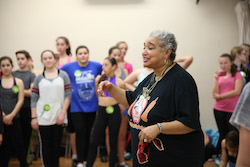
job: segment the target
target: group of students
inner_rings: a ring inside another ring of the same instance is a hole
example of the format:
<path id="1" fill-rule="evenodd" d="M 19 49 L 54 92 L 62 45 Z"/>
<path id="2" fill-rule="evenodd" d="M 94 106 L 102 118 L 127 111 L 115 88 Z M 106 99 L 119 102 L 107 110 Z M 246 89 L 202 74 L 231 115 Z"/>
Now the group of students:
<path id="1" fill-rule="evenodd" d="M 125 85 L 123 81 L 133 69 L 131 64 L 123 60 L 127 50 L 127 42 L 120 42 L 109 50 L 109 56 L 104 59 L 103 65 L 98 62 L 93 61 L 89 61 L 89 49 L 82 45 L 76 48 L 76 57 L 72 56 L 69 40 L 65 37 L 61 36 L 56 39 L 56 45 L 57 51 L 46 50 L 41 53 L 41 61 L 44 67 L 44 72 L 36 71 L 37 76 L 35 76 L 31 57 L 27 51 L 23 50 L 16 52 L 16 56 L 19 68 L 17 71 L 13 72 L 13 63 L 11 58 L 7 56 L 3 56 L 0 60 L 1 70 L 1 76 L 0 99 L 1 103 L 0 128 L 0 164 L 7 167 L 11 155 L 15 152 L 20 162 L 20 166 L 28 166 L 26 159 L 30 145 L 32 129 L 39 130 L 39 136 L 41 151 L 42 164 L 47 167 L 54 167 L 59 166 L 59 153 L 63 129 L 63 124 L 68 124 L 68 130 L 70 135 L 72 150 L 73 166 L 85 166 L 88 160 L 88 166 L 92 166 L 95 160 L 96 154 L 96 149 L 99 143 L 99 135 L 105 133 L 99 133 L 102 128 L 108 127 L 110 151 L 110 166 L 114 166 L 118 162 L 117 157 L 117 148 L 118 138 L 125 143 L 126 139 L 126 135 L 119 136 L 119 130 L 127 131 L 127 126 L 120 129 L 120 123 L 126 119 L 125 108 L 120 105 L 110 96 L 98 98 L 96 88 L 99 81 L 108 79 L 125 89 Z M 125 145 L 119 148 L 124 156 Z M 94 124 L 94 128 L 91 142 L 90 143 L 92 125 Z M 120 166 L 124 166 L 124 160 Z M 122 109 L 122 114 L 119 113 Z M 88 149 L 90 147 L 95 149 Z"/>
<path id="2" fill-rule="evenodd" d="M 229 54 L 222 54 L 219 58 L 219 65 L 221 69 L 221 72 L 216 71 L 214 74 L 213 95 L 214 100 L 215 98 L 214 111 L 214 115 L 218 129 L 220 134 L 217 146 L 215 149 L 215 154 L 221 154 L 221 162 L 217 162 L 220 164 L 220 167 L 226 167 L 227 163 L 231 167 L 235 166 L 238 152 L 239 142 L 239 138 L 238 129 L 234 126 L 234 120 L 232 115 L 238 112 L 236 105 L 241 103 L 239 99 L 242 94 L 243 87 L 250 81 L 250 73 L 249 68 L 250 64 L 249 59 L 249 54 L 250 46 L 246 44 L 241 44 L 243 45 L 232 48 L 231 53 Z"/>
<path id="3" fill-rule="evenodd" d="M 46 50 L 41 53 L 41 61 L 44 67 L 44 71 L 35 71 L 32 64 L 33 60 L 28 52 L 24 50 L 17 51 L 16 56 L 19 69 L 12 73 L 13 63 L 10 57 L 4 56 L 0 58 L 1 72 L 1 84 L 0 91 L 1 111 L 0 132 L 0 164 L 7 167 L 10 156 L 15 152 L 20 162 L 20 166 L 29 166 L 26 160 L 29 153 L 32 136 L 32 129 L 40 131 L 38 132 L 41 148 L 41 154 L 43 165 L 47 167 L 52 166 L 59 166 L 59 153 L 63 129 L 63 124 L 68 124 L 67 128 L 70 135 L 72 150 L 73 166 L 93 166 L 97 151 L 97 147 L 106 132 L 107 144 L 110 166 L 115 166 L 118 161 L 118 166 L 128 166 L 125 162 L 124 155 L 128 123 L 126 109 L 107 93 L 106 97 L 97 97 L 96 86 L 103 80 L 109 80 L 114 84 L 124 89 L 128 89 L 137 79 L 129 80 L 140 73 L 134 73 L 127 77 L 133 70 L 132 65 L 124 60 L 128 47 L 125 41 L 118 42 L 116 46 L 110 48 L 108 57 L 104 59 L 103 64 L 93 61 L 89 61 L 89 49 L 82 45 L 76 48 L 76 57 L 72 56 L 69 40 L 65 37 L 61 36 L 56 39 L 56 45 L 57 51 Z M 182 63 L 185 68 L 190 65 L 192 61 L 192 57 L 187 56 L 177 60 Z M 150 70 L 146 74 L 143 72 L 138 83 L 142 81 L 152 70 L 144 68 L 143 70 Z M 94 127 L 92 137 L 90 136 L 92 127 Z M 122 80 L 126 79 L 127 84 Z"/>
<path id="4" fill-rule="evenodd" d="M 0 105 L 1 103 L 0 122 L 0 162 L 1 166 L 7 167 L 10 156 L 14 150 L 20 162 L 20 166 L 24 167 L 28 166 L 26 158 L 29 153 L 30 141 L 32 134 L 32 128 L 39 131 L 39 137 L 41 145 L 41 156 L 43 165 L 47 167 L 54 167 L 59 166 L 59 153 L 63 129 L 63 125 L 67 124 L 71 144 L 72 152 L 73 166 L 81 167 L 86 166 L 93 166 L 97 153 L 97 148 L 104 136 L 106 136 L 107 148 L 109 156 L 109 166 L 128 166 L 125 162 L 124 155 L 126 139 L 126 133 L 128 124 L 127 109 L 116 101 L 108 92 L 104 92 L 106 97 L 98 96 L 97 87 L 100 82 L 107 80 L 120 88 L 133 91 L 135 88 L 135 82 L 139 83 L 148 75 L 154 71 L 149 68 L 144 68 L 133 71 L 132 65 L 124 60 L 128 47 L 125 41 L 120 42 L 115 46 L 110 48 L 108 56 L 104 59 L 102 64 L 95 61 L 89 61 L 89 49 L 83 45 L 78 46 L 76 50 L 75 57 L 72 56 L 69 40 L 65 37 L 61 36 L 56 39 L 56 45 L 57 51 L 46 50 L 41 53 L 41 61 L 44 67 L 44 71 L 35 76 L 32 64 L 32 59 L 28 52 L 24 50 L 17 51 L 16 56 L 19 69 L 13 73 L 13 63 L 10 57 L 5 56 L 0 59 L 1 72 L 0 85 Z M 249 45 L 243 45 L 239 47 L 232 48 L 231 54 L 224 54 L 219 58 L 219 62 L 222 72 L 214 72 L 214 81 L 213 96 L 216 101 L 214 108 L 214 113 L 220 136 L 217 149 L 217 154 L 222 148 L 222 156 L 221 167 L 228 159 L 226 155 L 236 155 L 229 149 L 237 144 L 230 145 L 231 136 L 235 136 L 235 132 L 227 137 L 225 136 L 232 130 L 237 130 L 230 125 L 229 120 L 234 110 L 240 95 L 243 86 L 250 80 L 249 65 Z M 191 56 L 185 56 L 175 60 L 185 69 L 191 64 L 193 60 Z"/>

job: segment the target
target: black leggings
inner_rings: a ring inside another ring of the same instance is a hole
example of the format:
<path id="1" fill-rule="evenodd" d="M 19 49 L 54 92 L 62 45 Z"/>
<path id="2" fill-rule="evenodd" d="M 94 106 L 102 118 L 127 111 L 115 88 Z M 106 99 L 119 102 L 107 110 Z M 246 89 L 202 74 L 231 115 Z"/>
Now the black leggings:
<path id="1" fill-rule="evenodd" d="M 28 150 L 30 145 L 30 141 L 32 129 L 31 124 L 31 111 L 30 107 L 24 107 L 26 108 L 21 108 L 19 112 L 20 116 L 20 122 L 23 135 L 23 138 L 25 150 L 25 155 L 28 156 Z"/>
<path id="2" fill-rule="evenodd" d="M 8 163 L 11 155 L 11 150 L 14 149 L 14 152 L 15 150 L 17 156 L 20 163 L 20 167 L 28 167 L 28 165 L 26 161 L 25 148 L 24 150 L 23 138 L 21 129 L 20 122 L 19 118 L 15 118 L 12 120 L 13 124 L 8 126 L 4 125 L 3 141 L 1 146 L 0 147 L 0 166 L 3 167 L 8 167 Z"/>
<path id="3" fill-rule="evenodd" d="M 42 156 L 43 164 L 46 167 L 59 167 L 59 161 L 61 140 L 63 131 L 63 129 L 62 125 L 50 125 L 48 126 L 39 126 L 39 135 L 40 139 Z"/>
<path id="4" fill-rule="evenodd" d="M 217 144 L 216 153 L 219 154 L 221 149 L 221 142 L 225 137 L 227 134 L 228 133 L 232 130 L 236 130 L 237 132 L 237 129 L 229 123 L 229 120 L 232 114 L 232 113 L 221 111 L 214 109 L 214 114 L 217 125 L 220 135 L 219 139 Z"/>
<path id="5" fill-rule="evenodd" d="M 81 112 L 72 112 L 71 114 L 73 125 L 76 135 L 76 141 L 77 155 L 78 159 L 77 161 L 82 163 L 83 161 L 87 161 L 87 158 L 89 147 L 90 134 L 95 118 L 96 112 L 87 113 Z"/>
<path id="6" fill-rule="evenodd" d="M 107 126 L 109 127 L 109 142 L 110 146 L 109 165 L 110 167 L 114 167 L 116 162 L 117 162 L 117 146 L 118 136 L 121 120 L 121 118 L 120 109 L 118 105 L 114 105 L 113 108 L 114 108 L 114 112 L 112 114 L 108 114 L 106 111 L 106 107 L 99 106 L 98 108 L 97 115 L 94 125 L 93 134 L 91 139 L 90 146 L 87 163 L 87 167 L 92 167 L 96 158 L 97 152 L 97 147 L 100 142 L 101 138 L 102 138 L 104 133 Z"/>

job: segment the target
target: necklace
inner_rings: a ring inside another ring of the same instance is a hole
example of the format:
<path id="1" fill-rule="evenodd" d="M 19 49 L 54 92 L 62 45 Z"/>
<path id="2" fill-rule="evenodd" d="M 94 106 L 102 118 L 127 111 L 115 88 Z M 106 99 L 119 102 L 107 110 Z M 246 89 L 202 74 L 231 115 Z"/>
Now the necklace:
<path id="1" fill-rule="evenodd" d="M 163 76 L 166 71 L 173 63 L 173 62 L 170 64 L 165 68 L 164 69 L 161 74 L 158 80 L 151 86 L 150 86 L 153 81 L 155 77 L 155 72 L 152 76 L 150 82 L 147 87 L 143 87 L 143 91 L 141 96 L 140 99 L 145 98 L 149 99 L 150 97 L 149 95 L 152 91 Z"/>

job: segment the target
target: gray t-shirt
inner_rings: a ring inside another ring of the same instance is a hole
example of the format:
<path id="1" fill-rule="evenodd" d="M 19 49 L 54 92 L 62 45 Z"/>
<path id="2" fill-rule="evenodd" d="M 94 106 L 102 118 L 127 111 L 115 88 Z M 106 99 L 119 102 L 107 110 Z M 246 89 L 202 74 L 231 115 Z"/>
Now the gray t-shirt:
<path id="1" fill-rule="evenodd" d="M 35 76 L 36 78 L 35 74 L 30 71 L 20 71 L 18 70 L 14 72 L 13 75 L 18 78 L 22 80 L 24 84 L 24 89 L 26 90 L 30 89 L 30 85 L 34 82 Z M 21 107 L 30 107 L 30 97 L 25 97 L 23 106 Z"/>
<path id="2" fill-rule="evenodd" d="M 2 87 L 2 77 L 0 77 L 0 106 L 2 111 L 7 115 L 11 113 L 14 109 L 18 101 L 19 88 L 18 87 L 16 83 L 16 80 L 13 76 L 13 86 L 10 88 L 6 88 Z M 19 112 L 18 112 L 15 117 L 16 118 L 20 117 L 19 116 Z"/>
<path id="3" fill-rule="evenodd" d="M 244 87 L 234 111 L 234 112 L 230 119 L 230 123 L 234 126 L 239 129 L 240 127 L 241 126 L 249 130 L 250 130 L 250 82 L 248 82 Z"/>
<path id="4" fill-rule="evenodd" d="M 64 103 L 65 98 L 69 99 L 70 100 L 71 99 L 72 91 L 70 80 L 66 72 L 59 70 L 58 75 L 58 76 L 53 79 L 49 79 L 45 78 L 44 74 L 41 74 L 36 77 L 34 83 L 32 90 L 31 104 L 31 108 L 36 108 L 37 117 L 39 125 L 52 125 L 56 124 L 56 121 L 62 110 Z M 66 120 L 65 118 L 65 122 L 66 124 Z"/>

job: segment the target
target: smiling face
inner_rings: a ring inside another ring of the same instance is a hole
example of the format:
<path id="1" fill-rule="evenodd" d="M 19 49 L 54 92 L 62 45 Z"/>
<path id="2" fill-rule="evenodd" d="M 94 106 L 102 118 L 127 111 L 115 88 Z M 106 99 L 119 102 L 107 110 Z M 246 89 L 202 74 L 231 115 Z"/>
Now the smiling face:
<path id="1" fill-rule="evenodd" d="M 77 50 L 76 57 L 78 62 L 80 66 L 86 66 L 88 64 L 89 58 L 89 53 L 87 49 L 85 48 L 81 48 Z"/>
<path id="2" fill-rule="evenodd" d="M 5 59 L 1 61 L 0 64 L 0 68 L 3 75 L 10 75 L 12 73 L 13 65 L 11 63 L 8 59 Z"/>
<path id="3" fill-rule="evenodd" d="M 22 69 L 26 68 L 29 64 L 30 60 L 26 58 L 28 57 L 24 56 L 26 55 L 22 53 L 18 53 L 16 56 L 18 65 L 20 69 Z"/>
<path id="4" fill-rule="evenodd" d="M 124 58 L 127 52 L 128 47 L 126 43 L 122 43 L 119 45 L 120 51 L 121 49 L 121 54 L 122 58 Z"/>
<path id="5" fill-rule="evenodd" d="M 58 38 L 56 42 L 56 47 L 58 52 L 62 55 L 65 53 L 66 53 L 66 51 L 69 47 L 69 45 L 67 45 L 64 39 L 60 38 Z"/>
<path id="6" fill-rule="evenodd" d="M 112 49 L 112 52 L 109 56 L 113 57 L 113 59 L 114 57 L 117 63 L 122 61 L 121 52 L 121 50 L 119 49 L 114 49 L 113 51 Z"/>
<path id="7" fill-rule="evenodd" d="M 233 63 L 233 61 L 232 63 L 228 57 L 220 57 L 219 60 L 219 64 L 222 71 L 227 73 L 230 72 L 231 68 L 231 66 Z"/>
<path id="8" fill-rule="evenodd" d="M 168 55 L 166 51 L 165 53 L 159 45 L 159 40 L 157 38 L 150 36 L 145 40 L 144 46 L 143 53 L 142 51 L 143 63 L 144 67 L 153 68 L 153 69 L 158 68 L 159 68 L 165 65 L 164 60 L 170 56 Z"/>
<path id="9" fill-rule="evenodd" d="M 51 52 L 47 51 L 46 51 L 42 54 L 41 61 L 45 68 L 51 68 L 55 67 L 56 61 L 55 57 L 54 56 Z"/>

